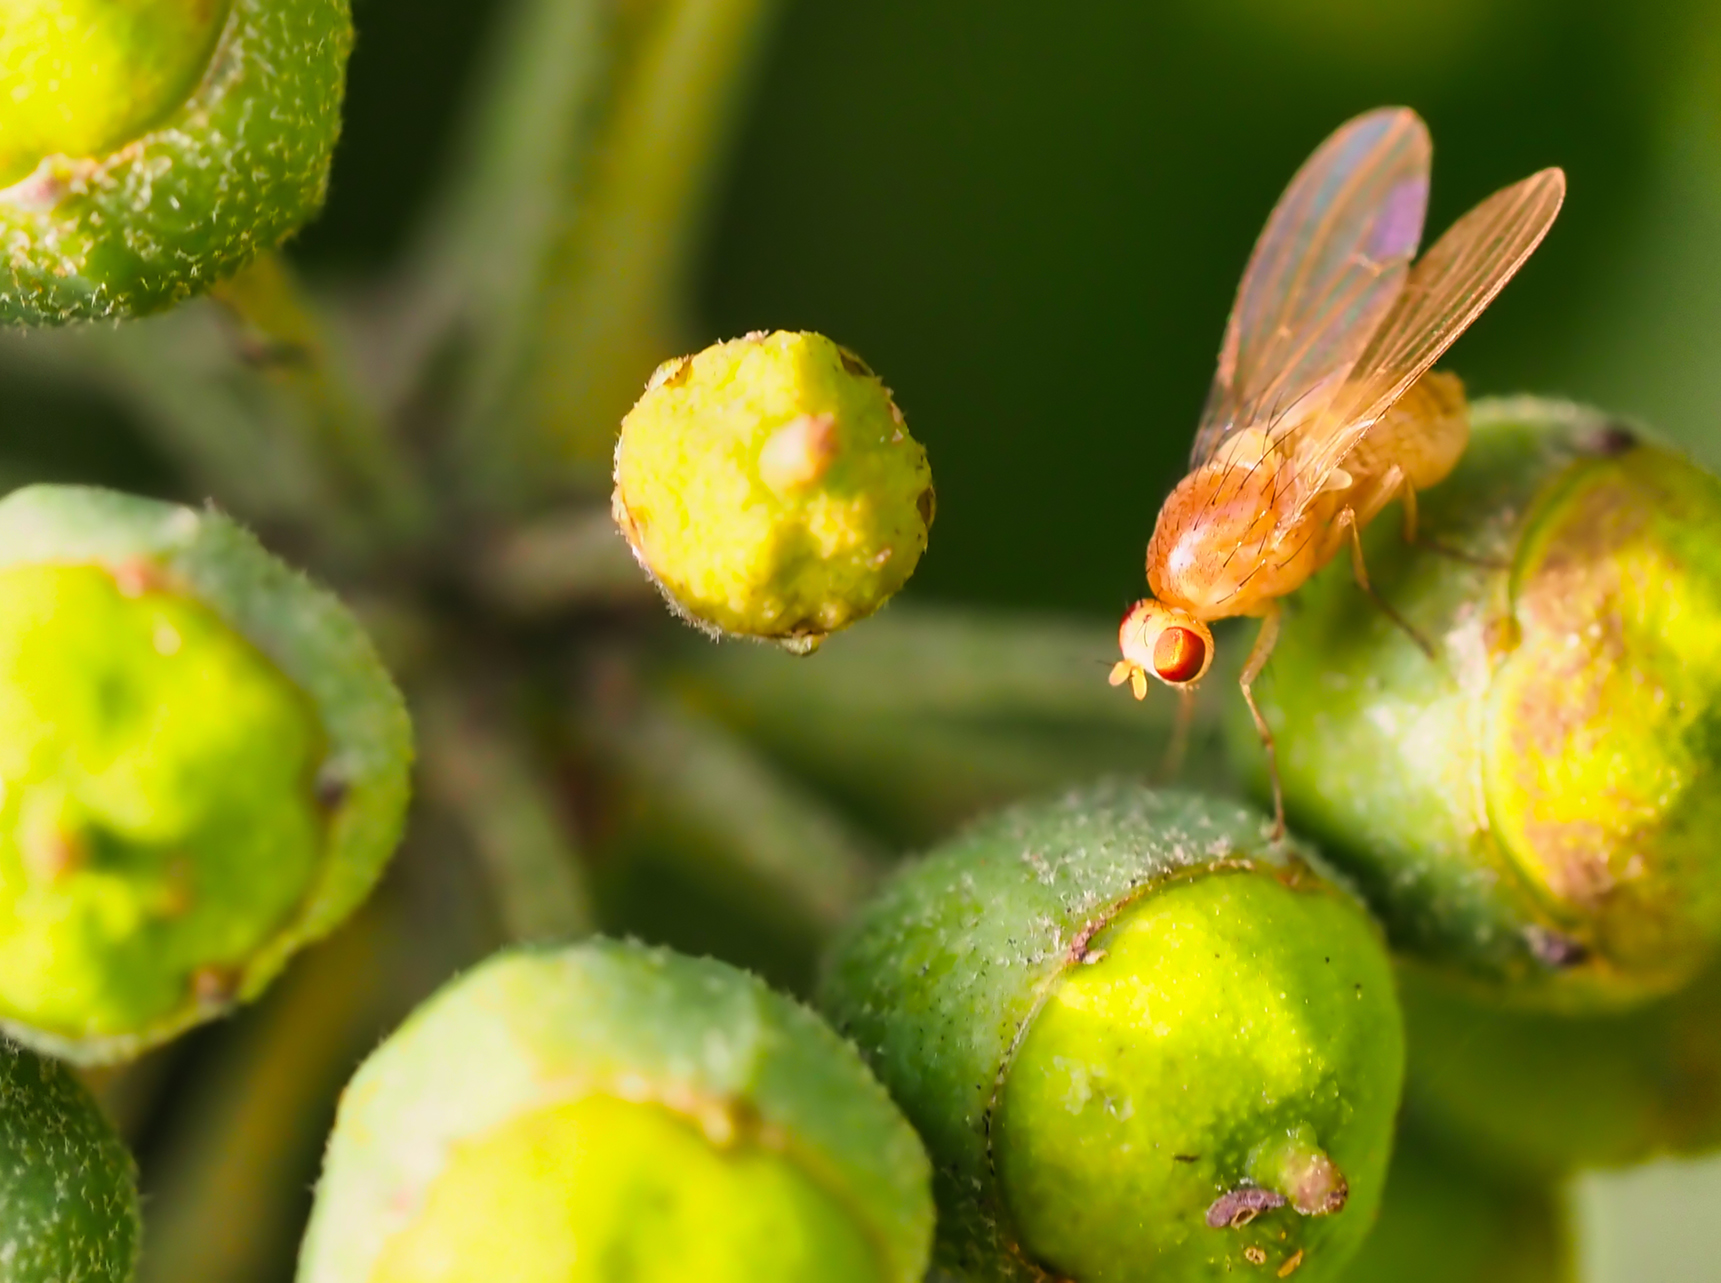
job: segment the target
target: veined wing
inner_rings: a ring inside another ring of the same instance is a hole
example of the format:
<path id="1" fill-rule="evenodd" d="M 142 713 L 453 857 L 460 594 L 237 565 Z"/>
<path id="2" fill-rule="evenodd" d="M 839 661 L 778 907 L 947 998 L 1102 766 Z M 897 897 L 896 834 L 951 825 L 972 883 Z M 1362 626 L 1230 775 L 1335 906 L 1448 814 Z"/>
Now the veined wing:
<path id="1" fill-rule="evenodd" d="M 1281 524 L 1293 523 L 1371 426 L 1419 379 L 1492 301 L 1540 243 L 1561 207 L 1565 192 L 1564 171 L 1550 167 L 1492 195 L 1456 222 L 1414 267 L 1395 306 L 1375 332 L 1323 418 L 1332 430 L 1310 433 L 1295 443 L 1288 475 L 1293 501 Z"/>
<path id="2" fill-rule="evenodd" d="M 1427 198 L 1431 145 L 1424 122 L 1409 108 L 1382 108 L 1355 118 L 1335 131 L 1302 166 L 1278 202 L 1251 254 L 1227 326 L 1217 369 L 1191 455 L 1191 467 L 1200 465 L 1235 431 L 1277 423 L 1283 431 L 1321 409 L 1336 392 L 1401 290 L 1420 239 Z"/>

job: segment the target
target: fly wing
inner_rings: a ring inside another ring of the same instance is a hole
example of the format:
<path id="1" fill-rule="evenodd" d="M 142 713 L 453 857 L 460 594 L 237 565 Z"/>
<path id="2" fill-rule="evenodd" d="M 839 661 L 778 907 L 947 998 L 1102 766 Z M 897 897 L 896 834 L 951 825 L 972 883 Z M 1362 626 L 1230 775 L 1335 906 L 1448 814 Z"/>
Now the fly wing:
<path id="1" fill-rule="evenodd" d="M 1490 303 L 1539 245 L 1561 207 L 1565 191 L 1564 171 L 1551 167 L 1494 194 L 1456 222 L 1414 267 L 1392 311 L 1374 333 L 1324 416 L 1332 429 L 1297 440 L 1287 469 L 1292 501 L 1280 525 L 1292 524 L 1373 424 L 1420 378 Z"/>
<path id="2" fill-rule="evenodd" d="M 1192 451 L 1191 467 L 1204 463 L 1227 437 L 1248 427 L 1269 427 L 1282 433 L 1317 413 L 1338 390 L 1373 333 L 1399 295 L 1420 239 L 1427 199 L 1431 144 L 1424 122 L 1409 108 L 1382 108 L 1355 118 L 1335 131 L 1302 166 L 1278 202 L 1254 248 L 1229 319 L 1217 368 Z"/>

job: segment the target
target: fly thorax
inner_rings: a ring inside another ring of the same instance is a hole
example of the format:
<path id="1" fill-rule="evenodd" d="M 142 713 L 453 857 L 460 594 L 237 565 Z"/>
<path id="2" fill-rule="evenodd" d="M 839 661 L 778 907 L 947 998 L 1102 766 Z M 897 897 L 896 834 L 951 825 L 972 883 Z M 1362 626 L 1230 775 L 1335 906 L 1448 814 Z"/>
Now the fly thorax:
<path id="1" fill-rule="evenodd" d="M 1203 618 L 1218 618 L 1234 612 L 1232 606 L 1258 570 L 1274 531 L 1273 507 L 1280 457 L 1271 448 L 1250 458 L 1248 451 L 1224 451 L 1183 480 L 1163 507 L 1148 550 L 1147 575 L 1156 596 Z"/>

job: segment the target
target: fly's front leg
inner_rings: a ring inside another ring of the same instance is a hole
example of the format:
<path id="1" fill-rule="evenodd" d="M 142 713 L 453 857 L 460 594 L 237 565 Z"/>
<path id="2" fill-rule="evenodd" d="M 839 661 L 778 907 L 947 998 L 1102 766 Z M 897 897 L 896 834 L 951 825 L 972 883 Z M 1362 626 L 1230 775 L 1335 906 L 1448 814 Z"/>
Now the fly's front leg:
<path id="1" fill-rule="evenodd" d="M 1181 773 L 1186 757 L 1195 715 L 1197 692 L 1189 685 L 1177 688 L 1180 701 L 1171 737 L 1160 768 L 1161 778 L 1168 782 L 1175 782 Z"/>
<path id="2" fill-rule="evenodd" d="M 1351 547 L 1353 572 L 1358 585 L 1391 620 L 1406 633 L 1431 660 L 1436 658 L 1436 651 L 1429 641 L 1373 589 L 1367 574 L 1360 537 L 1360 532 L 1354 510 L 1347 506 L 1338 513 L 1337 522 L 1348 534 Z"/>
<path id="3" fill-rule="evenodd" d="M 1273 736 L 1253 697 L 1252 686 L 1264 667 L 1276 644 L 1280 622 L 1280 607 L 1277 600 L 1270 600 L 1261 626 L 1240 676 L 1240 687 L 1265 750 L 1274 803 L 1274 825 L 1271 839 L 1276 842 L 1283 839 L 1286 830 L 1284 807 Z"/>

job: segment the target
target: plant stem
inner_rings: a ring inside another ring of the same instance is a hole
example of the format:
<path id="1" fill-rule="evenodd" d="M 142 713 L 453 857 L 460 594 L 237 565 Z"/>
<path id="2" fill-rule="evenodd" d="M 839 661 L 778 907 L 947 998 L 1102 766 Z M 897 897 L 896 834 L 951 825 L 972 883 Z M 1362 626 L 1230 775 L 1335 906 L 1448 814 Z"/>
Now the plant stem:
<path id="1" fill-rule="evenodd" d="M 684 350 L 688 342 L 687 279 L 717 169 L 777 0 L 655 0 L 618 78 L 590 187 L 570 236 L 558 247 L 546 277 L 539 360 L 532 369 L 528 411 L 536 429 L 588 470 L 606 471 L 616 425 L 657 363 Z"/>
<path id="2" fill-rule="evenodd" d="M 690 644 L 680 651 L 671 669 L 673 683 L 695 689 L 724 707 L 817 705 L 822 715 L 981 716 L 993 721 L 1014 717 L 1110 723 L 1138 731 L 1150 728 L 1166 734 L 1175 718 L 1176 699 L 1168 693 L 1140 704 L 1107 684 L 1106 672 L 1116 653 L 1116 628 L 1024 614 L 898 605 L 827 643 L 813 664 L 784 664 L 776 653 L 754 647 Z M 1206 699 L 1197 710 L 1204 723 L 1212 719 L 1214 700 Z M 1216 672 L 1203 685 L 1223 689 L 1226 675 Z"/>
<path id="3" fill-rule="evenodd" d="M 519 745 L 500 728 L 497 716 L 474 697 L 443 688 L 421 698 L 417 711 L 428 791 L 463 827 L 486 872 L 504 932 L 515 941 L 573 939 L 593 930 L 593 911 L 575 841 L 550 789 Z"/>
<path id="4" fill-rule="evenodd" d="M 382 420 L 365 404 L 335 356 L 324 327 L 289 266 L 277 252 L 263 254 L 245 270 L 212 288 L 211 295 L 239 322 L 238 348 L 241 358 L 286 395 L 309 442 L 309 454 L 319 464 L 346 505 L 366 514 L 392 545 L 410 541 L 429 528 L 431 505 L 412 464 L 396 446 Z"/>
<path id="5" fill-rule="evenodd" d="M 402 319 L 419 334 L 413 345 L 425 367 L 454 337 L 461 381 L 451 427 L 455 474 L 478 507 L 516 511 L 573 488 L 595 488 L 604 472 L 613 429 L 655 364 L 685 344 L 685 281 L 710 189 L 757 48 L 777 0 L 639 0 L 613 8 L 590 0 L 522 0 L 502 34 L 460 173 L 413 259 L 414 286 L 402 291 Z"/>
<path id="6" fill-rule="evenodd" d="M 525 449 L 522 430 L 507 416 L 522 373 L 537 342 L 539 290 L 550 248 L 576 219 L 580 194 L 588 187 L 592 142 L 614 56 L 612 5 L 599 0 L 517 0 L 505 13 L 484 70 L 468 133 L 457 145 L 452 177 L 406 265 L 396 310 L 396 324 L 407 334 L 405 367 L 418 369 L 418 382 L 434 375 L 437 356 L 453 356 L 457 381 L 449 413 L 453 464 L 465 489 L 476 499 L 504 508 L 543 453 Z"/>
<path id="7" fill-rule="evenodd" d="M 566 509 L 513 529 L 481 551 L 472 574 L 473 588 L 501 610 L 521 618 L 542 617 L 570 607 L 648 602 L 653 596 L 651 585 L 630 554 L 606 505 Z"/>
<path id="8" fill-rule="evenodd" d="M 374 905 L 295 965 L 263 1003 L 236 1019 L 227 1042 L 197 1070 L 185 1094 L 194 1112 L 174 1129 L 168 1148 L 146 1173 L 146 1238 L 139 1283 L 243 1283 L 277 1274 L 276 1263 L 292 1249 L 303 1190 L 311 1174 L 342 1083 L 409 999 L 397 990 L 400 949 L 382 911 Z"/>
<path id="9" fill-rule="evenodd" d="M 323 543 L 341 549 L 360 540 L 351 514 L 342 513 L 307 452 L 305 442 L 282 429 L 265 389 L 233 364 L 216 309 L 194 303 L 168 315 L 134 322 L 118 329 L 89 328 L 0 335 L 0 365 L 33 378 L 106 390 L 185 472 L 189 497 L 215 496 L 251 521 L 275 527 L 305 522 L 309 514 L 322 512 Z"/>
<path id="10" fill-rule="evenodd" d="M 603 707 L 577 729 L 602 752 L 605 760 L 620 767 L 656 816 L 682 821 L 710 839 L 708 855 L 726 862 L 725 873 L 763 887 L 780 900 L 796 918 L 825 931 L 837 925 L 870 892 L 882 867 L 881 853 L 812 795 L 802 791 L 720 726 L 650 696 L 642 696 L 625 707 Z"/>

